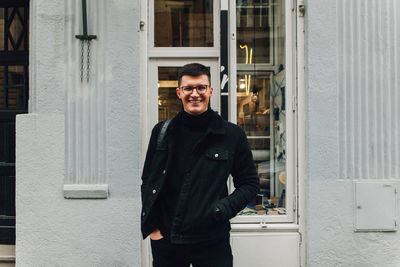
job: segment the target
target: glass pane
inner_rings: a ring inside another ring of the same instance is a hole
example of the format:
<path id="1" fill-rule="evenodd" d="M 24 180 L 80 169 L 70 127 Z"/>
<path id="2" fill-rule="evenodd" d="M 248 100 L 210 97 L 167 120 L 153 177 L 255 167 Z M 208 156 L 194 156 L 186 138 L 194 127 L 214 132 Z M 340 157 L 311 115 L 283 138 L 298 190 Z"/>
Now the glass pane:
<path id="1" fill-rule="evenodd" d="M 158 67 L 158 95 L 159 121 L 162 121 L 168 118 L 172 118 L 182 110 L 182 104 L 178 97 L 177 98 L 176 89 L 178 86 L 178 82 L 177 82 L 179 67 Z"/>
<path id="2" fill-rule="evenodd" d="M 239 215 L 279 215 L 286 214 L 286 131 L 285 82 L 285 49 L 284 0 L 237 0 L 236 18 L 237 24 L 237 123 L 245 131 L 250 144 L 260 180 L 261 188 L 259 194 Z"/>
<path id="3" fill-rule="evenodd" d="M 24 108 L 24 94 L 25 87 L 24 70 L 24 66 L 8 66 L 8 74 L 7 97 L 7 101 L 8 109 L 20 109 Z"/>
<path id="4" fill-rule="evenodd" d="M 17 8 L 9 8 L 8 11 L 8 20 L 12 22 L 11 23 L 9 29 L 10 34 L 9 39 L 8 49 L 9 51 L 14 50 L 23 50 L 23 38 L 24 40 L 23 31 L 23 22 L 21 19 L 23 15 L 23 12 L 21 15 Z M 21 39 L 20 44 L 18 41 Z"/>
<path id="5" fill-rule="evenodd" d="M 4 8 L 0 8 L 0 51 L 3 51 L 4 49 L 4 35 L 5 23 L 4 12 Z"/>
<path id="6" fill-rule="evenodd" d="M 241 64 L 264 63 L 272 64 L 273 44 L 272 46 L 273 33 L 272 29 L 273 25 L 273 4 L 275 1 L 270 1 L 238 0 L 237 3 L 236 13 L 237 45 L 237 63 Z"/>
<path id="7" fill-rule="evenodd" d="M 175 1 L 161 0 L 155 0 L 154 7 L 154 19 L 155 17 L 154 33 L 155 47 L 213 47 L 213 0 L 188 0 L 184 1 L 180 0 Z"/>

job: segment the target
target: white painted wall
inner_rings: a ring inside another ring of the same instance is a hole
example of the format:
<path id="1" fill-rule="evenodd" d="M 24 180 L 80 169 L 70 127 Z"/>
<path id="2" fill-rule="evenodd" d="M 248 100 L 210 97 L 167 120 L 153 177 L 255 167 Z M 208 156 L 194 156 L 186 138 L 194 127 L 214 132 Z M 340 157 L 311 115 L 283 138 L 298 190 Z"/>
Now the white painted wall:
<path id="1" fill-rule="evenodd" d="M 66 141 L 65 111 L 67 86 L 75 86 L 67 69 L 80 67 L 78 63 L 74 65 L 65 56 L 67 47 L 66 34 L 70 17 L 66 16 L 66 0 L 31 0 L 30 79 L 30 106 L 31 114 L 17 116 L 17 166 L 16 170 L 17 214 L 16 266 L 140 266 L 141 245 L 140 226 L 140 160 L 141 156 L 139 71 L 140 67 L 139 56 L 139 1 L 121 0 L 101 0 L 105 15 L 106 25 L 105 33 L 99 36 L 95 42 L 102 42 L 106 53 L 96 56 L 103 57 L 106 67 L 104 73 L 98 70 L 93 73 L 93 79 L 101 79 L 105 84 L 106 97 L 104 106 L 106 119 L 106 182 L 109 186 L 109 198 L 100 200 L 64 199 L 62 191 L 65 177 Z M 71 16 L 82 16 L 78 13 Z"/>
<path id="2" fill-rule="evenodd" d="M 306 193 L 307 199 L 307 266 L 400 266 L 400 234 L 396 232 L 379 232 L 355 233 L 353 224 L 354 208 L 353 182 L 358 180 L 381 181 L 392 180 L 398 182 L 400 177 L 399 166 L 400 135 L 398 130 L 399 120 L 399 67 L 400 44 L 398 35 L 400 7 L 398 1 L 365 0 L 307 0 L 306 5 L 306 13 L 305 48 L 307 120 L 306 131 L 307 176 L 308 182 Z M 375 192 L 370 192 L 372 198 Z"/>
<path id="3" fill-rule="evenodd" d="M 16 248 L 17 266 L 140 266 L 140 236 L 139 225 L 140 195 L 139 191 L 141 144 L 139 111 L 140 107 L 139 76 L 140 71 L 139 24 L 139 1 L 119 0 L 102 0 L 105 10 L 106 29 L 96 42 L 104 42 L 105 71 L 93 74 L 104 79 L 106 91 L 106 181 L 110 189 L 110 197 L 103 200 L 65 200 L 62 192 L 65 176 L 65 126 L 66 90 L 74 84 L 69 81 L 68 68 L 79 68 L 78 64 L 68 63 L 65 57 L 66 43 L 66 29 L 69 18 L 66 14 L 65 0 L 31 0 L 30 114 L 17 116 L 17 244 Z M 400 6 L 396 1 L 368 0 L 307 0 L 306 5 L 305 58 L 307 119 L 306 123 L 307 197 L 307 266 L 400 266 L 400 237 L 398 232 L 380 233 L 353 233 L 353 180 L 399 179 L 399 118 L 390 114 L 398 114 L 399 92 L 398 65 L 400 52 L 398 35 Z M 377 121 L 378 117 L 370 114 L 377 114 L 390 134 L 388 139 L 379 124 L 356 123 Z M 378 149 L 367 158 L 363 158 L 365 147 Z M 372 94 L 378 97 L 377 102 L 362 101 Z M 366 33 L 358 39 L 353 37 L 360 32 Z M 389 14 L 389 23 L 385 21 L 385 14 Z M 356 16 L 364 14 L 359 10 L 364 10 L 368 16 Z M 363 61 L 369 54 L 371 61 Z M 367 87 L 371 83 L 375 83 L 374 87 Z"/>

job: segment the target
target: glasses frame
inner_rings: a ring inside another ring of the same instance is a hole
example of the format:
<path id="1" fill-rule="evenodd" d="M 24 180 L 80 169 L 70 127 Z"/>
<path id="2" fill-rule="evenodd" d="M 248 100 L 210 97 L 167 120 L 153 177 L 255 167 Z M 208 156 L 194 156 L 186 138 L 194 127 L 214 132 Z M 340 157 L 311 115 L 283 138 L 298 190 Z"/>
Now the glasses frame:
<path id="1" fill-rule="evenodd" d="M 195 89 L 196 91 L 199 95 L 202 95 L 206 93 L 210 87 L 210 85 L 206 85 L 202 84 L 203 85 L 193 86 L 181 86 L 180 88 L 185 95 L 190 95 L 192 94 Z M 205 90 L 203 92 L 199 91 L 199 87 L 201 86 L 206 86 Z M 184 88 L 192 88 L 189 90 L 184 90 Z"/>

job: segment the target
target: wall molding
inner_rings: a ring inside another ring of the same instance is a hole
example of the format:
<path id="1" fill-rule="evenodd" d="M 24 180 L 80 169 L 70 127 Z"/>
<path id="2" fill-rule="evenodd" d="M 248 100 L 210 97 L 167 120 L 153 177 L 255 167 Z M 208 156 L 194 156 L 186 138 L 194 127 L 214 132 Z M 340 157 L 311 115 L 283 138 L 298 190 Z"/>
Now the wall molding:
<path id="1" fill-rule="evenodd" d="M 91 184 L 65 184 L 63 190 L 64 188 L 64 198 L 71 199 L 91 198 L 96 199 L 103 199 L 108 197 L 108 185 L 106 184 L 97 184 L 99 185 Z"/>
<path id="2" fill-rule="evenodd" d="M 64 197 L 69 198 L 75 198 L 74 196 L 93 198 L 108 197 L 108 187 L 106 183 L 106 118 L 105 65 L 105 48 L 104 40 L 107 17 L 105 13 L 104 1 L 97 1 L 91 0 L 87 1 L 88 35 L 97 35 L 97 39 L 90 41 L 90 80 L 86 80 L 86 68 L 83 72 L 83 79 L 81 82 L 82 42 L 74 36 L 82 33 L 82 13 L 80 0 L 65 1 L 65 54 L 66 70 L 65 127 L 66 131 L 65 140 L 66 158 L 65 163 L 66 173 L 64 181 Z M 85 42 L 83 52 L 84 66 L 87 66 L 87 44 Z"/>

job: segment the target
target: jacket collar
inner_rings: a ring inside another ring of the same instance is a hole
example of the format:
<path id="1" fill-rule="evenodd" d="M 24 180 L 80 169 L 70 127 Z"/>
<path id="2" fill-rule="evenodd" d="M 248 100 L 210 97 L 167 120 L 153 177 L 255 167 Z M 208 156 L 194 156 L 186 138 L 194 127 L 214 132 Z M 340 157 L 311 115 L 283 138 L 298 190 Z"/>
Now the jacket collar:
<path id="1" fill-rule="evenodd" d="M 224 135 L 225 133 L 225 129 L 224 124 L 226 123 L 222 117 L 218 115 L 214 110 L 213 112 L 210 123 L 209 122 L 206 132 L 206 136 L 207 134 Z M 183 111 L 179 113 L 172 119 L 170 124 L 167 130 L 167 136 L 169 135 L 173 135 L 177 130 L 180 126 L 181 121 L 181 117 L 183 113 Z"/>

